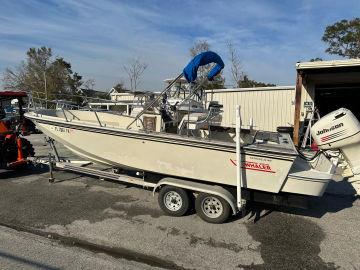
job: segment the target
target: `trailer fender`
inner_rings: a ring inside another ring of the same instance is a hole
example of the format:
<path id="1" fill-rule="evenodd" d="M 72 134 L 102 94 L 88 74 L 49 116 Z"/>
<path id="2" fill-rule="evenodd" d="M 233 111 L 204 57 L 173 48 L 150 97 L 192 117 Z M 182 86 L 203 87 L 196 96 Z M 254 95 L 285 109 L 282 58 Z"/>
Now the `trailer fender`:
<path id="1" fill-rule="evenodd" d="M 236 206 L 236 200 L 234 196 L 227 190 L 221 186 L 205 184 L 196 182 L 168 177 L 161 179 L 154 187 L 153 190 L 153 195 L 155 195 L 156 190 L 162 186 L 166 185 L 173 186 L 193 191 L 197 192 L 201 192 L 215 195 L 219 196 L 228 202 L 232 210 L 234 215 L 238 212 L 238 210 Z"/>

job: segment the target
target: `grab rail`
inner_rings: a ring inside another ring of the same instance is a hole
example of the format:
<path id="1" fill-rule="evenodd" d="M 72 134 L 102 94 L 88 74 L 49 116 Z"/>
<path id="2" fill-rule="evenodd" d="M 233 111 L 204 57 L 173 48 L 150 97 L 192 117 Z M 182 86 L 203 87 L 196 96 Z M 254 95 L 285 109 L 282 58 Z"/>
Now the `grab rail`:
<path id="1" fill-rule="evenodd" d="M 64 115 L 66 122 L 69 122 L 65 112 L 64 108 L 62 108 L 62 111 Z"/>
<path id="2" fill-rule="evenodd" d="M 150 104 L 144 107 L 143 109 L 135 118 L 127 127 L 127 129 L 137 120 L 150 108 L 157 102 L 161 99 L 164 94 L 165 93 L 174 85 L 176 81 L 180 79 L 183 75 L 183 73 L 181 73 L 159 94 L 157 98 L 153 100 Z"/>
<path id="3" fill-rule="evenodd" d="M 48 100 L 40 98 L 34 97 L 30 94 L 29 95 L 29 100 L 28 109 L 30 110 L 34 110 L 37 114 L 36 110 L 37 110 L 36 104 L 38 104 L 34 101 L 40 101 L 41 105 L 43 101 L 47 101 L 46 102 L 58 105 L 62 105 L 60 104 L 62 103 L 57 100 Z M 103 127 L 107 125 L 103 123 L 102 123 L 98 114 L 96 110 L 95 110 L 89 106 L 83 107 L 81 109 L 81 107 L 77 105 L 67 104 L 65 103 L 66 106 L 78 109 L 80 109 L 93 112 L 100 127 Z M 62 107 L 60 108 L 63 114 L 66 121 L 66 123 L 70 121 L 66 113 L 70 113 L 73 118 L 78 120 L 81 121 L 81 119 L 72 112 L 70 110 L 71 108 L 69 109 Z M 123 115 L 123 114 L 120 116 L 131 118 L 135 120 L 136 117 L 128 115 Z M 143 119 L 136 119 L 139 120 L 141 125 L 144 130 L 145 126 L 142 120 Z M 130 125 L 134 123 L 134 121 L 130 124 Z"/>
<path id="4" fill-rule="evenodd" d="M 69 110 L 65 110 L 74 117 L 72 118 L 75 119 L 80 120 L 80 118 L 79 118 L 74 114 L 70 111 Z M 64 110 L 64 109 L 63 108 L 63 110 Z"/>
<path id="5" fill-rule="evenodd" d="M 101 128 L 102 126 L 101 122 L 96 111 L 92 111 L 94 112 L 98 122 L 100 126 Z"/>

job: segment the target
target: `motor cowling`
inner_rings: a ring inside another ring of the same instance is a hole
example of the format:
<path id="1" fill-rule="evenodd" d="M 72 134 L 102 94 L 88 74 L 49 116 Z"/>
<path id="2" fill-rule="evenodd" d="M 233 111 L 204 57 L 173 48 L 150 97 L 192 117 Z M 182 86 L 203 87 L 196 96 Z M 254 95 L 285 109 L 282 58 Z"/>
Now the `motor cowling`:
<path id="1" fill-rule="evenodd" d="M 315 142 L 321 150 L 332 150 L 339 149 L 349 164 L 351 169 L 354 174 L 360 174 L 360 122 L 349 109 L 341 108 L 326 115 L 313 125 L 311 130 L 311 134 Z"/>

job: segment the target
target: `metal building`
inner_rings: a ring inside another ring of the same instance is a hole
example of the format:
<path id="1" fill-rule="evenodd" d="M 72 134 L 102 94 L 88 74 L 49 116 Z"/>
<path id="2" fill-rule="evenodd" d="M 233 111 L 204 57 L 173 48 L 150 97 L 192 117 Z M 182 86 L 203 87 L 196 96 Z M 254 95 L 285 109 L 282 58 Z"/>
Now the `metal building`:
<path id="1" fill-rule="evenodd" d="M 294 126 L 294 143 L 297 144 L 301 141 L 302 132 L 301 128 L 304 122 L 309 121 L 306 118 L 307 112 L 317 108 L 321 116 L 342 107 L 349 109 L 353 112 L 358 119 L 360 119 L 360 108 L 359 104 L 360 96 L 360 59 L 349 59 L 345 60 L 320 61 L 312 62 L 302 62 L 296 64 L 297 74 L 295 97 Z"/>
<path id="2" fill-rule="evenodd" d="M 221 126 L 226 127 L 235 127 L 235 117 L 236 105 L 240 105 L 242 118 L 243 119 L 242 128 L 248 129 L 252 125 L 254 129 L 259 130 L 276 131 L 277 126 L 293 126 L 294 120 L 295 86 L 277 86 L 275 87 L 238 88 L 232 89 L 223 89 L 207 90 L 205 91 L 207 104 L 211 101 L 217 101 L 223 105 L 223 109 Z"/>

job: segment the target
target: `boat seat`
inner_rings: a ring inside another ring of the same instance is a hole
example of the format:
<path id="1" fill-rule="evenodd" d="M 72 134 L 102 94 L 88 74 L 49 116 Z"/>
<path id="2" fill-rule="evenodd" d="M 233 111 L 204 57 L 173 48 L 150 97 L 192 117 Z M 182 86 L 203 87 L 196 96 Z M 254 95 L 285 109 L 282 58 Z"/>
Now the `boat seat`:
<path id="1" fill-rule="evenodd" d="M 217 108 L 213 108 L 207 113 L 191 113 L 184 116 L 181 121 L 178 127 L 178 133 L 181 134 L 181 132 L 184 128 L 188 128 L 189 130 L 193 130 L 208 129 L 210 125 L 216 125 L 220 123 L 220 116 L 218 112 Z"/>

